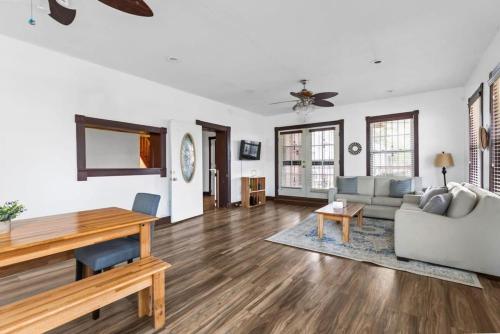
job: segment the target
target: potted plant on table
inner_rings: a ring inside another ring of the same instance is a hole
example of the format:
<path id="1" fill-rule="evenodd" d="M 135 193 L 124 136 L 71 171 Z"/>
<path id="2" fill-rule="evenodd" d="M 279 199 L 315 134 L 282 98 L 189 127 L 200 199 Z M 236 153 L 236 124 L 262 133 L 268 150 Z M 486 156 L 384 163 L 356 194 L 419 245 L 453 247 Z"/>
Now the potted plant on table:
<path id="1" fill-rule="evenodd" d="M 0 206 L 0 234 L 9 234 L 11 231 L 11 220 L 16 218 L 22 213 L 26 211 L 25 207 L 17 201 L 10 201 L 12 202 L 7 202 L 2 206 Z"/>

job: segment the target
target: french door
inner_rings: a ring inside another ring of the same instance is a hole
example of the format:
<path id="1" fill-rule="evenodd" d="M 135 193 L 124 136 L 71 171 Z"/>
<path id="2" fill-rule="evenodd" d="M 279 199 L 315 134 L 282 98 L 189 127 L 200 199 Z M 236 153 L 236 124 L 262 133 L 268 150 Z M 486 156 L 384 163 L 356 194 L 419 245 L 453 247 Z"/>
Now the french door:
<path id="1" fill-rule="evenodd" d="M 278 172 L 279 180 L 278 195 L 315 198 L 327 198 L 328 189 L 335 186 L 335 176 L 339 174 L 339 151 L 340 147 L 339 142 L 339 125 L 323 127 L 298 129 L 290 131 L 283 131 L 279 132 L 278 160 L 279 160 Z"/>

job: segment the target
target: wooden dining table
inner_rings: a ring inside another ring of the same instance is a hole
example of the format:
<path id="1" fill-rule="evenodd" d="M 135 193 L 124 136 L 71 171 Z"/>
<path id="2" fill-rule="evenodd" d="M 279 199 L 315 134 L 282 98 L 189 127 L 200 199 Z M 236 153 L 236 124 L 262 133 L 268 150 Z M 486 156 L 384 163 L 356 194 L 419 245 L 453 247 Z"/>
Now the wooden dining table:
<path id="1" fill-rule="evenodd" d="M 113 239 L 140 234 L 140 258 L 151 256 L 151 232 L 150 225 L 159 218 L 115 207 L 101 209 L 75 212 L 44 217 L 13 221 L 10 234 L 0 235 L 0 271 L 16 267 L 27 269 L 31 267 L 23 264 L 35 262 L 40 259 L 48 259 L 52 256 L 69 252 L 75 249 Z M 151 315 L 150 298 L 150 292 L 146 289 L 139 293 L 138 304 L 139 316 Z"/>

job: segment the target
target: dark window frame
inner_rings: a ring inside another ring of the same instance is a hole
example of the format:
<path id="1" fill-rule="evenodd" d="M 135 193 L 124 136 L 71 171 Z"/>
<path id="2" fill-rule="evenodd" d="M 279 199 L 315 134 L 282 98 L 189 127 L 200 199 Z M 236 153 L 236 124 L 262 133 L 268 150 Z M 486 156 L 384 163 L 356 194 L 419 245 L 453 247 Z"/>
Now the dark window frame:
<path id="1" fill-rule="evenodd" d="M 468 159 L 469 157 L 467 173 L 468 171 L 468 182 L 471 183 L 471 178 L 470 180 L 471 175 L 470 171 L 471 149 L 470 137 L 471 125 L 470 118 L 471 106 L 479 99 L 481 99 L 480 108 L 480 116 L 481 120 L 480 122 L 480 126 L 483 126 L 484 122 L 484 85 L 485 84 L 481 83 L 477 90 L 474 93 L 468 100 Z M 480 187 L 484 187 L 484 152 L 480 149 L 478 144 L 479 158 L 478 164 L 480 167 L 478 171 L 480 175 L 479 181 L 480 183 Z M 479 136 L 479 132 L 475 135 Z"/>
<path id="2" fill-rule="evenodd" d="M 88 177 L 122 176 L 129 175 L 151 175 L 158 174 L 162 177 L 167 177 L 166 160 L 166 139 L 167 129 L 163 127 L 156 127 L 96 118 L 79 115 L 75 115 L 76 131 L 77 172 L 77 181 L 87 181 Z M 86 140 L 85 129 L 88 128 L 120 132 L 134 133 L 139 134 L 160 134 L 161 168 L 86 168 Z"/>
<path id="3" fill-rule="evenodd" d="M 493 107 L 493 91 L 494 85 L 500 78 L 500 63 L 489 73 L 489 79 L 488 83 L 490 90 L 490 128 L 489 151 L 490 151 L 489 158 L 489 191 L 499 193 L 500 189 L 495 189 L 495 161 L 497 152 L 494 150 L 494 146 L 497 141 L 500 141 L 500 138 L 495 138 L 495 128 L 494 123 L 495 117 Z"/>
<path id="4" fill-rule="evenodd" d="M 366 119 L 366 175 L 371 177 L 371 138 L 370 127 L 372 123 L 400 120 L 407 119 L 413 119 L 414 135 L 414 171 L 413 176 L 418 177 L 420 173 L 419 172 L 419 110 L 413 110 L 415 111 L 399 113 L 382 115 L 376 116 L 367 116 Z"/>

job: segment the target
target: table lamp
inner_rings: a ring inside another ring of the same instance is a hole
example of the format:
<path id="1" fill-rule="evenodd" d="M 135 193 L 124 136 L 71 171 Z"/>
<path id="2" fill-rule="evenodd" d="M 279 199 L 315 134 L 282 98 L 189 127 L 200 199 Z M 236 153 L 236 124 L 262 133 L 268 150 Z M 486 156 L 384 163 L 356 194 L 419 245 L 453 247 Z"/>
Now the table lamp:
<path id="1" fill-rule="evenodd" d="M 447 181 L 446 183 L 446 179 L 447 167 L 451 167 L 454 166 L 454 162 L 451 153 L 447 153 L 443 152 L 436 155 L 435 161 L 434 163 L 436 167 L 442 167 L 442 172 L 444 180 L 444 185 L 446 188 Z"/>

